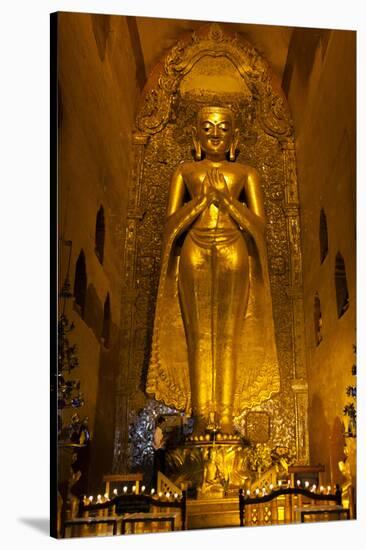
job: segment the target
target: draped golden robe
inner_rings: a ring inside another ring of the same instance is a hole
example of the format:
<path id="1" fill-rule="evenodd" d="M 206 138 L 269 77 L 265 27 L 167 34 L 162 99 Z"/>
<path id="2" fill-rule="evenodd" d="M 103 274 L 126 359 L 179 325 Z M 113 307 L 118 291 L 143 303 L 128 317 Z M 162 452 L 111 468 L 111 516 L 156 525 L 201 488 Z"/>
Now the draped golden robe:
<path id="1" fill-rule="evenodd" d="M 258 405 L 280 390 L 280 379 L 275 340 L 265 238 L 246 217 L 246 206 L 233 197 L 227 202 L 225 215 L 230 221 L 224 229 L 196 227 L 198 218 L 210 209 L 205 196 L 196 196 L 168 218 L 164 233 L 160 280 L 156 306 L 151 358 L 149 367 L 146 392 L 171 407 L 190 413 L 193 401 L 191 384 L 206 385 L 209 400 L 209 393 L 219 402 L 210 404 L 220 408 L 228 396 L 225 392 L 225 379 L 220 378 L 220 364 L 227 359 L 227 353 L 235 355 L 233 371 L 234 387 L 232 409 L 233 416 L 238 416 L 244 409 Z M 228 298 L 225 287 L 234 289 L 233 296 L 245 295 L 243 284 L 249 284 L 249 297 L 247 303 L 238 303 Z M 196 378 L 192 380 L 191 361 L 201 361 Z M 245 257 L 249 260 L 247 267 L 240 261 L 232 265 L 232 258 Z M 195 325 L 198 318 L 202 321 L 202 330 Z M 231 317 L 240 319 L 230 327 Z M 236 254 L 230 253 L 230 247 L 234 247 Z M 181 250 L 181 239 L 186 236 Z"/>

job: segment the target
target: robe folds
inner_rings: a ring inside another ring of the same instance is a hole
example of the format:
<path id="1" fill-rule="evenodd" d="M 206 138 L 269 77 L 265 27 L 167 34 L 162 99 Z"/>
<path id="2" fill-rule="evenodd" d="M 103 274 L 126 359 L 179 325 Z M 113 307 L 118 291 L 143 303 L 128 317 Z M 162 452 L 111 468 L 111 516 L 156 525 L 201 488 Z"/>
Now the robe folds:
<path id="1" fill-rule="evenodd" d="M 200 234 L 192 228 L 195 220 L 208 206 L 206 196 L 200 196 L 192 199 L 167 219 L 164 231 L 160 278 L 156 304 L 151 354 L 146 387 L 147 394 L 166 405 L 189 414 L 192 412 L 191 385 L 196 382 L 190 373 L 189 362 L 190 358 L 187 343 L 191 337 L 189 324 L 183 314 L 189 303 L 182 304 L 182 295 L 179 291 L 179 282 L 188 278 L 179 273 L 181 242 L 182 238 L 189 238 L 203 256 L 209 248 L 209 237 Z M 236 199 L 227 198 L 225 207 L 238 228 L 223 238 L 223 246 L 234 246 L 238 239 L 244 239 L 249 256 L 249 294 L 247 306 L 243 308 L 243 317 L 239 332 L 236 336 L 236 361 L 235 388 L 233 396 L 233 415 L 238 416 L 246 409 L 259 405 L 280 390 L 280 378 L 276 347 L 265 237 L 246 215 L 247 207 Z M 184 298 L 186 302 L 192 299 L 191 308 L 205 308 L 204 300 L 209 300 L 210 292 L 202 293 L 193 288 L 192 295 Z M 220 331 L 220 314 L 214 336 L 208 335 L 215 348 L 225 347 L 225 332 Z M 212 307 L 217 306 L 217 297 L 211 293 Z M 210 271 L 210 260 L 207 264 L 208 280 Z M 209 358 L 204 368 L 210 368 Z M 220 371 L 220 361 L 215 368 Z"/>

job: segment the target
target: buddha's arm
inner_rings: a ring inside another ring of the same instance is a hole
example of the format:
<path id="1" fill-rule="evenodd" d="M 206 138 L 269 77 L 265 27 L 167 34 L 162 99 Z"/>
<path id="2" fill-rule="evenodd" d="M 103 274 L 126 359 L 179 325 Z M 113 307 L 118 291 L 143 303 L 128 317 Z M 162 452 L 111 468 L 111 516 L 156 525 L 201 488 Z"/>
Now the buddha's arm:
<path id="1" fill-rule="evenodd" d="M 184 205 L 185 185 L 182 173 L 182 169 L 179 165 L 172 178 L 169 190 L 167 214 L 167 218 L 164 233 L 164 241 L 166 241 L 173 233 L 175 238 L 190 225 L 195 218 L 202 212 L 207 205 L 208 199 L 205 194 L 195 197 Z"/>
<path id="2" fill-rule="evenodd" d="M 250 214 L 254 214 L 257 223 L 264 231 L 265 222 L 265 218 L 264 203 L 263 194 L 261 189 L 259 176 L 256 170 L 250 169 L 244 184 L 244 187 L 250 212 Z"/>
<path id="3" fill-rule="evenodd" d="M 231 196 L 227 193 L 222 193 L 222 201 L 231 215 L 237 223 L 255 237 L 263 241 L 265 228 L 265 218 L 263 198 L 258 174 L 254 169 L 250 169 L 249 173 L 246 173 L 244 187 L 247 202 L 247 206 Z"/>
<path id="4" fill-rule="evenodd" d="M 168 202 L 167 213 L 166 215 L 168 220 L 170 218 L 182 207 L 185 193 L 185 186 L 183 178 L 181 166 L 178 166 L 173 175 L 170 185 L 169 189 Z"/>

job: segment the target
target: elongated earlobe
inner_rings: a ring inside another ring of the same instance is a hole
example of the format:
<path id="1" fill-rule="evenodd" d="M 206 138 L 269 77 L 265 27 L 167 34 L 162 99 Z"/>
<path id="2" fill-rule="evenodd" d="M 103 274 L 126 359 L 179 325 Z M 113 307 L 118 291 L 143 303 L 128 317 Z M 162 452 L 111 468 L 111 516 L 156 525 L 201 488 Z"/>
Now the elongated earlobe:
<path id="1" fill-rule="evenodd" d="M 229 155 L 230 161 L 235 161 L 235 158 L 236 146 L 234 142 L 233 141 L 230 147 Z"/>
<path id="2" fill-rule="evenodd" d="M 195 144 L 195 156 L 196 160 L 200 160 L 202 159 L 202 155 L 201 146 L 199 142 L 198 142 L 196 143 Z"/>
<path id="3" fill-rule="evenodd" d="M 199 141 L 196 136 L 196 128 L 193 127 L 192 130 L 192 136 L 195 152 L 195 159 L 198 161 L 202 159 L 202 154 L 201 145 Z"/>
<path id="4" fill-rule="evenodd" d="M 237 129 L 235 129 L 234 136 L 230 147 L 229 154 L 230 161 L 235 161 L 236 155 L 236 150 L 238 142 L 239 136 L 239 130 Z"/>

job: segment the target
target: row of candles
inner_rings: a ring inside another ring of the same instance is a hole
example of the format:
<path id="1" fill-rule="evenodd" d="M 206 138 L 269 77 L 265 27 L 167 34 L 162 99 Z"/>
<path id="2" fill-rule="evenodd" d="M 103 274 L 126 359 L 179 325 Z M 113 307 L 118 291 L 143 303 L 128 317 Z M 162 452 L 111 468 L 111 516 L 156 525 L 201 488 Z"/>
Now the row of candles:
<path id="1" fill-rule="evenodd" d="M 246 494 L 249 498 L 252 494 L 254 497 L 260 495 L 265 496 L 274 490 L 279 490 L 283 488 L 289 488 L 291 485 L 291 480 L 287 480 L 287 483 L 280 480 L 276 486 L 272 484 L 268 485 L 269 493 L 267 491 L 267 487 L 262 487 L 261 489 L 257 488 L 253 491 L 247 490 Z M 85 506 L 94 503 L 100 504 L 110 501 L 109 493 L 105 493 L 104 495 L 98 494 L 95 500 L 93 495 L 87 497 L 85 494 L 83 501 Z M 157 493 L 153 487 L 150 492 L 151 497 L 152 496 L 156 495 L 159 499 L 176 500 L 182 496 L 178 493 L 162 492 L 161 491 Z M 317 485 L 313 484 L 310 488 L 310 482 L 305 480 L 304 485 L 305 489 L 315 493 L 317 490 Z M 331 494 L 331 486 L 324 487 L 322 484 L 319 488 L 319 494 Z M 124 486 L 121 494 L 127 495 L 128 487 Z M 143 484 L 141 487 L 141 494 L 146 494 L 146 488 Z M 114 497 L 119 495 L 118 490 L 114 488 L 113 493 Z M 296 484 L 298 488 L 302 487 L 301 481 L 297 480 Z M 136 494 L 137 489 L 135 485 L 132 488 L 132 494 Z"/>
<path id="2" fill-rule="evenodd" d="M 261 489 L 257 488 L 253 491 L 249 489 L 246 490 L 246 494 L 249 498 L 252 494 L 253 497 L 257 497 L 261 495 L 264 496 L 268 494 L 274 490 L 286 489 L 291 487 L 291 480 L 287 480 L 287 483 L 280 480 L 276 486 L 270 484 L 268 488 L 269 492 L 266 487 L 262 487 Z M 317 492 L 317 485 L 315 484 L 310 485 L 310 481 L 305 481 L 303 487 L 300 480 L 296 480 L 296 484 L 298 488 L 304 488 L 309 491 L 315 493 Z M 319 494 L 331 494 L 331 489 L 332 489 L 331 485 L 327 485 L 327 488 L 322 485 L 319 488 Z"/>
<path id="3" fill-rule="evenodd" d="M 156 495 L 159 499 L 174 500 L 178 500 L 182 495 L 178 493 L 162 492 L 156 492 L 154 488 L 151 489 L 150 493 L 146 493 L 146 487 L 142 484 L 140 494 L 150 494 L 150 496 Z M 85 494 L 83 500 L 84 505 L 89 505 L 93 503 L 101 504 L 110 501 L 109 493 L 105 493 L 104 495 L 98 494 L 96 498 L 92 495 L 88 497 Z M 118 493 L 117 489 L 113 490 L 113 498 L 120 495 L 127 495 L 128 491 L 128 487 L 124 485 L 122 493 Z M 137 494 L 137 489 L 135 485 L 132 488 L 132 494 Z"/>

